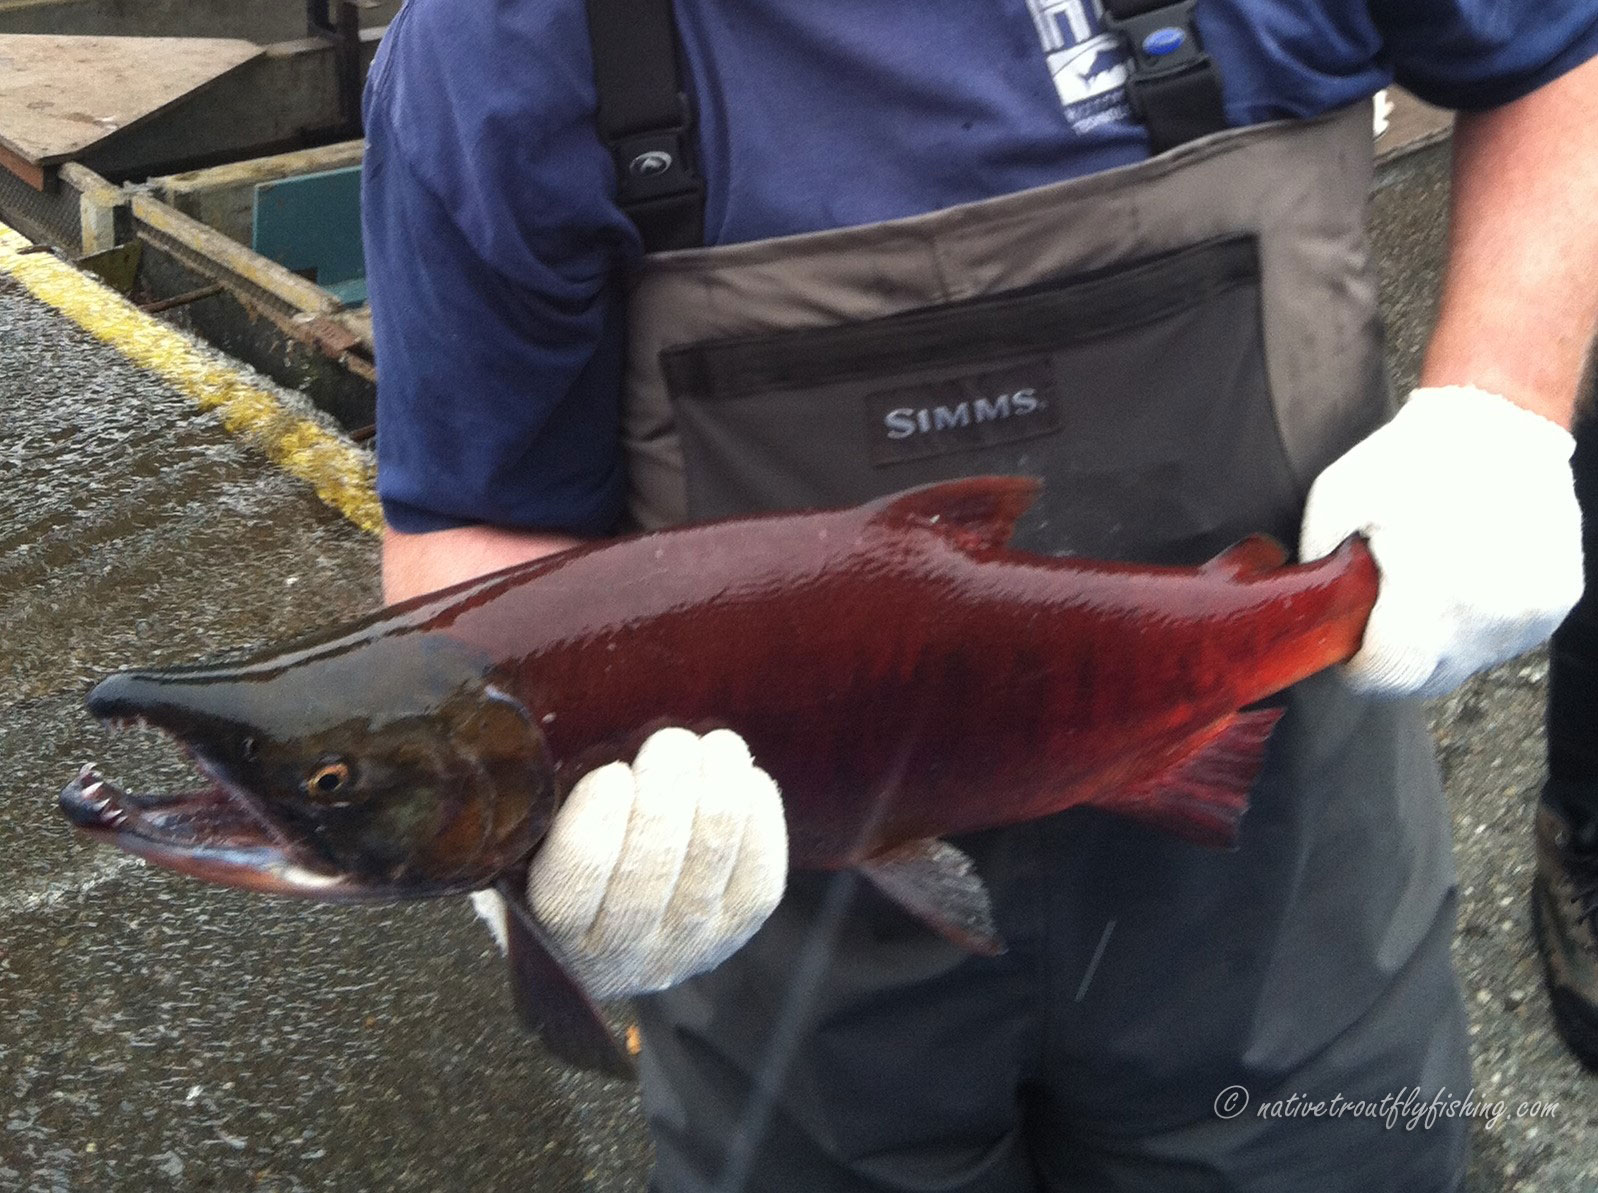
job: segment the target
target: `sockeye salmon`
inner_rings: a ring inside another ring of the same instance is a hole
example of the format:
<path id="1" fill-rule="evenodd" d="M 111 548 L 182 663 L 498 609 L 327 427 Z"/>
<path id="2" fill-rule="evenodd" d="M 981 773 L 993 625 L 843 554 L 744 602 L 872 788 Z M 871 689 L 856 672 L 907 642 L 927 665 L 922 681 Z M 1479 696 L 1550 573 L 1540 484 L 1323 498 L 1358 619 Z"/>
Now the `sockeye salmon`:
<path id="1" fill-rule="evenodd" d="M 1324 559 L 1294 567 L 1268 539 L 1248 539 L 1201 568 L 1154 567 L 1032 555 L 1007 546 L 1016 521 L 1037 496 L 1037 481 L 992 476 L 934 485 L 847 510 L 739 518 L 581 547 L 422 596 L 244 663 L 115 673 L 89 693 L 89 711 L 107 721 L 149 723 L 177 739 L 209 782 L 201 791 L 175 795 L 130 795 L 86 768 L 60 795 L 62 810 L 80 830 L 171 869 L 238 888 L 348 902 L 427 897 L 497 887 L 512 907 L 510 955 L 518 1009 L 556 1054 L 585 1066 L 626 1073 L 631 1063 L 557 959 L 523 898 L 526 868 L 571 784 L 596 765 L 630 756 L 648 733 L 666 725 L 737 730 L 782 790 L 793 868 L 859 868 L 892 898 L 967 949 L 998 948 L 982 883 L 947 837 L 1091 805 L 1210 846 L 1232 844 L 1278 708 L 1250 706 L 1356 652 L 1378 587 L 1377 567 L 1358 538 Z"/>

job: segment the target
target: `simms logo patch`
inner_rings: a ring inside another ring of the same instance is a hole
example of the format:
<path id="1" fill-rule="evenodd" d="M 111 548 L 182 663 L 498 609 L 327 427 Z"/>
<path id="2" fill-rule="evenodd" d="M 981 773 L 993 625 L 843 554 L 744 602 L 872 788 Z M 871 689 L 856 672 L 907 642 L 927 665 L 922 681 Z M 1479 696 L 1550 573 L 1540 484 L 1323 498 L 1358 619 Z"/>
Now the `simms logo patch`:
<path id="1" fill-rule="evenodd" d="M 1052 365 L 1047 358 L 984 372 L 935 379 L 869 394 L 864 398 L 869 454 L 873 464 L 881 465 L 986 447 L 1050 433 L 1059 428 L 1058 402 Z"/>

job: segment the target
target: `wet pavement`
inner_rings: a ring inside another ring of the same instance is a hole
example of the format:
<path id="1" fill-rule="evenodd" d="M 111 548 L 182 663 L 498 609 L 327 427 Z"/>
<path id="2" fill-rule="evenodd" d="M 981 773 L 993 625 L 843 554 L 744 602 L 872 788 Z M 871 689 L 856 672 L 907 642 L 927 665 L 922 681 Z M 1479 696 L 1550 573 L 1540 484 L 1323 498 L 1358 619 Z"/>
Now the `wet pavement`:
<path id="1" fill-rule="evenodd" d="M 0 942 L 0 1191 L 606 1189 L 637 1188 L 646 1152 L 630 1090 L 544 1067 L 513 1019 L 498 955 L 462 899 L 386 908 L 343 908 L 262 898 L 203 886 L 76 842 L 54 809 L 54 794 L 85 760 L 142 789 L 189 783 L 191 771 L 156 735 L 104 732 L 80 708 L 93 680 L 128 663 L 169 663 L 262 644 L 368 609 L 376 600 L 376 544 L 184 400 L 0 278 Z"/>
<path id="2" fill-rule="evenodd" d="M 0 1191 L 271 1190 L 639 1189 L 648 1152 L 630 1090 L 548 1067 L 513 1022 L 497 956 L 461 900 L 364 910 L 279 901 L 202 886 L 75 842 L 54 810 L 54 795 L 86 760 L 139 788 L 187 782 L 189 769 L 155 736 L 104 733 L 79 708 L 95 678 L 128 663 L 169 663 L 262 644 L 367 608 L 375 601 L 376 545 L 192 406 L 0 279 L 0 1000 Z M 1598 1189 L 1597 1087 L 1552 1037 L 1529 933 L 1530 809 L 1540 778 L 1544 667 L 1536 657 L 1505 666 L 1436 706 L 1436 727 L 1455 812 L 1463 900 L 1457 953 L 1475 1031 L 1478 1099 L 1507 1101 L 1511 1114 L 1476 1136 L 1473 1192 Z M 1558 1104 L 1552 1115 L 1516 1119 L 1513 1107 L 1528 1101 Z"/>

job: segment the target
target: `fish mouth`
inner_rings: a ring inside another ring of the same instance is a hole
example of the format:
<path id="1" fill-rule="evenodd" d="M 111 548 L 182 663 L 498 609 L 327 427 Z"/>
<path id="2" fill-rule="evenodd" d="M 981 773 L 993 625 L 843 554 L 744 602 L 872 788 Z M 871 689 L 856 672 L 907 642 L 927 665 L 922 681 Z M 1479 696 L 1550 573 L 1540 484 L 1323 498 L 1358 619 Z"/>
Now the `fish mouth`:
<path id="1" fill-rule="evenodd" d="M 169 844 L 205 844 L 240 828 L 239 813 L 220 784 L 191 792 L 169 795 L 133 794 L 107 782 L 90 763 L 60 792 L 60 809 L 77 829 L 93 837 L 114 837 L 125 834 L 163 840 Z"/>
<path id="2" fill-rule="evenodd" d="M 292 839 L 260 812 L 252 795 L 229 782 L 222 771 L 180 739 L 177 743 L 206 781 L 204 787 L 173 794 L 132 793 L 106 780 L 93 764 L 85 765 L 59 795 L 59 808 L 76 830 L 89 839 L 113 845 L 157 865 L 210 882 L 262 893 L 300 895 L 324 899 L 360 899 L 359 893 L 344 890 L 349 878 L 328 867 L 311 848 Z M 112 724 L 148 726 L 142 718 L 117 719 Z"/>

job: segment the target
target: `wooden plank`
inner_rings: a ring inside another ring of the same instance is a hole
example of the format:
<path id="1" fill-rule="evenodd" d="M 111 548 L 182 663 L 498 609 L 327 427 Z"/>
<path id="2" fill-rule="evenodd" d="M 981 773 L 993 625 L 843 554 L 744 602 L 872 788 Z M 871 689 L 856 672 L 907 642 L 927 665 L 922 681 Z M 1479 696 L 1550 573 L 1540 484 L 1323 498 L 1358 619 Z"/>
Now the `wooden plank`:
<path id="1" fill-rule="evenodd" d="M 259 183 L 361 164 L 365 142 L 357 140 L 306 150 L 250 159 L 226 165 L 150 179 L 147 188 L 170 205 L 243 243 L 251 239 L 255 188 Z"/>
<path id="2" fill-rule="evenodd" d="M 0 36 L 0 146 L 37 167 L 67 161 L 115 133 L 136 126 L 262 54 L 261 46 L 235 39 L 84 37 L 15 34 Z"/>
<path id="3" fill-rule="evenodd" d="M 119 225 L 126 222 L 120 217 L 127 205 L 127 196 L 123 191 L 78 162 L 67 162 L 58 167 L 58 177 L 63 185 L 72 188 L 79 196 L 81 240 L 81 253 L 85 255 L 105 252 L 117 247 L 119 240 Z"/>
<path id="4" fill-rule="evenodd" d="M 374 355 L 372 317 L 369 305 L 363 305 L 358 308 L 338 313 L 331 317 L 336 319 L 347 328 L 369 355 Z"/>

